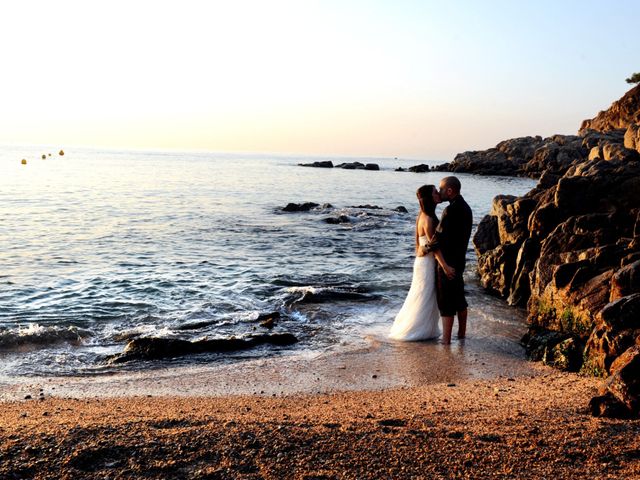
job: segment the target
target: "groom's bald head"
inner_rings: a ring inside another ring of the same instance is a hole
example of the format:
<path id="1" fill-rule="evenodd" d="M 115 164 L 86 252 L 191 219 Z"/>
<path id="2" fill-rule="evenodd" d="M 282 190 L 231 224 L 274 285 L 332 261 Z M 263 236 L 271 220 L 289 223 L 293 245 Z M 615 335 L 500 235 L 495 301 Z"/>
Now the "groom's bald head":
<path id="1" fill-rule="evenodd" d="M 440 182 L 440 190 L 439 192 L 442 199 L 443 200 L 447 201 L 452 199 L 459 195 L 461 188 L 461 184 L 458 178 L 454 176 L 449 176 L 443 178 Z"/>
<path id="2" fill-rule="evenodd" d="M 449 188 L 453 189 L 455 193 L 460 193 L 461 189 L 461 183 L 457 177 L 453 176 L 449 176 L 442 179 L 441 184 L 447 188 Z"/>

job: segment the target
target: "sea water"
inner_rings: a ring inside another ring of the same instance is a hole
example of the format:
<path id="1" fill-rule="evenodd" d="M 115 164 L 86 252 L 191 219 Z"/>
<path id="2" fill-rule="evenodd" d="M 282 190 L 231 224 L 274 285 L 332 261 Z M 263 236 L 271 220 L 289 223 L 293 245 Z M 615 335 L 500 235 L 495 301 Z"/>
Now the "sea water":
<path id="1" fill-rule="evenodd" d="M 127 369 L 145 369 L 161 363 L 174 365 L 240 361 L 257 357 L 356 348 L 372 336 L 383 339 L 409 288 L 413 261 L 415 217 L 419 210 L 414 191 L 423 184 L 437 184 L 444 174 L 398 172 L 394 169 L 421 163 L 435 165 L 444 162 L 380 158 L 343 158 L 66 148 L 63 157 L 52 147 L 1 147 L 0 152 L 0 376 L 11 377 L 22 375 L 88 375 Z M 191 340 L 253 336 L 257 334 L 290 332 L 300 340 L 290 347 L 263 346 L 233 354 L 201 354 L 154 362 L 113 365 L 106 360 L 123 350 L 128 341 L 137 337 L 158 337 Z M 487 295 L 478 285 L 475 254 L 470 242 L 465 275 L 470 306 L 469 334 L 516 341 L 523 328 L 523 313 Z M 474 212 L 474 227 L 490 211 L 492 198 L 499 194 L 522 195 L 536 185 L 531 179 L 461 175 L 464 196 Z M 310 168 L 297 165 L 318 160 L 376 162 L 380 171 Z M 286 213 L 281 209 L 289 203 L 315 202 L 321 206 L 308 212 Z M 280 317 L 271 331 L 256 321 L 259 313 L 279 312 Z"/>

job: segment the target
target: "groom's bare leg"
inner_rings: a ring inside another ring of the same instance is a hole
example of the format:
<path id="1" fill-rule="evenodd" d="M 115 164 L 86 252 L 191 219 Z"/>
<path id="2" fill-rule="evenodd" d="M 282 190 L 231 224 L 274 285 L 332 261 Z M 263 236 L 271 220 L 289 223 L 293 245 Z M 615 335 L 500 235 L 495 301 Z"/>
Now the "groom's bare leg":
<path id="1" fill-rule="evenodd" d="M 459 312 L 457 312 L 458 318 L 458 338 L 461 339 L 465 338 L 466 333 L 467 317 L 467 309 L 464 310 Z"/>
<path id="2" fill-rule="evenodd" d="M 442 340 L 444 344 L 451 344 L 451 339 L 454 317 L 452 316 L 442 316 L 443 330 L 443 340 Z"/>

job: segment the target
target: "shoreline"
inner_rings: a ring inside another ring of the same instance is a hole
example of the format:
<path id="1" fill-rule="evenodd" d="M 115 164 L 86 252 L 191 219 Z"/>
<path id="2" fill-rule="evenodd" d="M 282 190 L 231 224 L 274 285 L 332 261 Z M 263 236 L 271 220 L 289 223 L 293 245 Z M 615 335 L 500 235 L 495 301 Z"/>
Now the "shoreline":
<path id="1" fill-rule="evenodd" d="M 524 358 L 524 349 L 512 338 L 494 337 L 481 333 L 477 337 L 473 335 L 462 341 L 454 340 L 450 346 L 441 345 L 437 340 L 418 342 L 398 342 L 386 338 L 386 331 L 379 330 L 366 335 L 362 346 L 334 349 L 322 352 L 303 352 L 204 365 L 166 365 L 153 368 L 82 376 L 60 376 L 0 377 L 0 401 L 22 400 L 29 395 L 33 398 L 41 396 L 67 398 L 108 398 L 138 396 L 193 396 L 266 395 L 271 396 L 381 390 L 466 380 L 535 375 L 536 369 Z"/>
<path id="2" fill-rule="evenodd" d="M 0 478 L 212 478 L 216 479 L 461 478 L 640 478 L 640 420 L 617 420 L 592 418 L 584 407 L 601 386 L 601 380 L 562 372 L 525 360 L 523 348 L 514 341 L 477 335 L 447 347 L 436 342 L 396 343 L 373 335 L 364 349 L 292 357 L 282 356 L 217 366 L 177 367 L 82 378 L 34 378 L 0 384 Z"/>

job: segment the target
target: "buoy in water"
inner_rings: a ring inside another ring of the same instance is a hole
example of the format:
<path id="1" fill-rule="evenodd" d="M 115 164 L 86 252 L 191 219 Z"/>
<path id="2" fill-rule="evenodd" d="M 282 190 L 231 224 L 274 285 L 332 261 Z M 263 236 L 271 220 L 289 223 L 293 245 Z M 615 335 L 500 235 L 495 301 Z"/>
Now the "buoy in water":
<path id="1" fill-rule="evenodd" d="M 26 165 L 27 164 L 27 160 L 26 159 L 22 159 L 21 162 L 22 165 Z"/>
<path id="2" fill-rule="evenodd" d="M 63 156 L 64 155 L 64 151 L 62 150 L 60 150 L 59 153 L 60 156 Z"/>
<path id="3" fill-rule="evenodd" d="M 44 154 L 43 153 L 41 157 L 43 160 L 46 159 L 46 155 Z"/>

